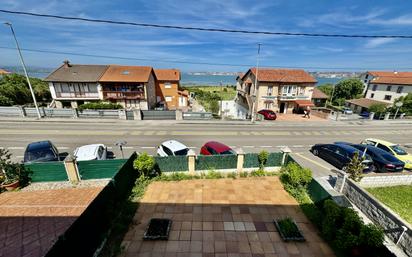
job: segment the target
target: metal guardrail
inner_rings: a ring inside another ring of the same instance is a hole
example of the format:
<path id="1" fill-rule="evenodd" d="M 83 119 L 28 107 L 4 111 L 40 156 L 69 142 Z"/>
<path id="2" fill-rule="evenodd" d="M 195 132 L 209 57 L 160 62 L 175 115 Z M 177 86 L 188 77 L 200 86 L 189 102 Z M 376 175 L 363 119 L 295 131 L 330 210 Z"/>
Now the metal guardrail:
<path id="1" fill-rule="evenodd" d="M 165 111 L 147 110 L 143 110 L 142 112 L 142 116 L 143 120 L 175 120 L 176 118 L 176 112 L 174 111 Z"/>
<path id="2" fill-rule="evenodd" d="M 186 120 L 206 120 L 211 119 L 213 118 L 212 113 L 206 112 L 184 112 L 183 115 L 183 119 Z"/>

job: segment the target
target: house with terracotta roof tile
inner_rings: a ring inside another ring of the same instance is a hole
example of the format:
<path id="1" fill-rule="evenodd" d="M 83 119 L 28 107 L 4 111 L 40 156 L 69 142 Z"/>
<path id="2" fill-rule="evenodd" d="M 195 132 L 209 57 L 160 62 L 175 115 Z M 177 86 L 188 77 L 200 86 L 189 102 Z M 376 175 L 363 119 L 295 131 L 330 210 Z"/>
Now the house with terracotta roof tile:
<path id="1" fill-rule="evenodd" d="M 393 104 L 396 99 L 402 96 L 406 96 L 407 94 L 412 92 L 412 72 L 400 72 L 396 71 L 392 72 L 384 71 L 369 71 L 361 75 L 361 79 L 365 85 L 365 98 L 374 100 L 381 101 L 388 103 Z"/>
<path id="2" fill-rule="evenodd" d="M 324 107 L 326 106 L 326 102 L 329 97 L 328 95 L 327 95 L 323 92 L 317 88 L 316 87 L 313 89 L 312 96 L 312 100 L 313 104 L 317 107 Z"/>
<path id="3" fill-rule="evenodd" d="M 242 77 L 238 79 L 238 83 L 236 101 L 249 109 L 249 117 L 252 112 L 253 98 L 256 98 L 256 106 L 254 111 L 256 112 L 262 109 L 272 110 L 279 113 L 291 113 L 307 106 L 313 106 L 315 105 L 311 102 L 313 90 L 317 82 L 315 78 L 303 70 L 295 69 L 251 68 Z M 255 81 L 257 82 L 255 86 Z"/>
<path id="4" fill-rule="evenodd" d="M 127 108 L 135 108 L 145 110 L 154 109 L 156 105 L 155 78 L 153 68 L 148 66 L 132 66 L 110 65 L 99 80 L 101 87 L 102 100 L 108 101 L 119 104 Z"/>
<path id="5" fill-rule="evenodd" d="M 5 70 L 0 68 L 0 76 L 6 75 L 11 73 Z"/>
<path id="6" fill-rule="evenodd" d="M 168 110 L 174 110 L 178 109 L 187 110 L 188 106 L 188 100 L 189 92 L 186 90 L 182 90 L 180 86 L 180 71 L 176 69 L 156 69 L 154 70 L 156 81 L 155 85 L 156 89 L 156 101 L 158 106 L 162 106 Z"/>

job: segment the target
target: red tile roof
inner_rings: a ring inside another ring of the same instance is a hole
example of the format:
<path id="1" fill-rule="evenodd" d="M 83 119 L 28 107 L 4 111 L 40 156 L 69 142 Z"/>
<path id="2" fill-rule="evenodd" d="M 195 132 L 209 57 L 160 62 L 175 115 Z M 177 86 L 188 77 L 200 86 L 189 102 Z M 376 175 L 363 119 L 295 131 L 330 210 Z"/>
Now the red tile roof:
<path id="1" fill-rule="evenodd" d="M 261 82 L 272 82 L 295 83 L 317 83 L 316 79 L 314 78 L 308 73 L 303 70 L 297 69 L 280 69 L 262 68 L 258 68 L 258 80 Z M 251 68 L 246 74 L 250 72 L 256 75 L 256 68 Z"/>
<path id="2" fill-rule="evenodd" d="M 177 69 L 155 69 L 154 72 L 157 79 L 157 80 L 164 81 L 180 81 L 180 71 Z"/>
<path id="3" fill-rule="evenodd" d="M 316 88 L 313 89 L 312 98 L 315 99 L 327 99 L 329 98 L 328 95 L 327 95 L 323 92 L 320 90 Z"/>
<path id="4" fill-rule="evenodd" d="M 314 106 L 314 104 L 309 100 L 295 100 L 294 102 L 299 106 L 303 107 L 308 106 Z"/>
<path id="5" fill-rule="evenodd" d="M 386 102 L 371 99 L 367 98 L 359 98 L 361 99 L 356 99 L 346 100 L 346 102 L 359 106 L 363 107 L 368 108 L 372 105 L 375 104 L 385 104 L 387 106 L 391 104 Z"/>
<path id="6" fill-rule="evenodd" d="M 146 66 L 128 66 L 114 65 L 110 65 L 103 75 L 99 81 L 102 82 L 148 82 L 152 71 L 152 67 Z"/>
<path id="7" fill-rule="evenodd" d="M 368 73 L 374 77 L 370 82 L 370 83 L 389 84 L 391 84 L 412 85 L 412 72 L 396 72 L 376 71 L 369 71 Z"/>
<path id="8" fill-rule="evenodd" d="M 9 74 L 11 73 L 3 69 L 0 69 L 0 75 L 4 75 Z"/>

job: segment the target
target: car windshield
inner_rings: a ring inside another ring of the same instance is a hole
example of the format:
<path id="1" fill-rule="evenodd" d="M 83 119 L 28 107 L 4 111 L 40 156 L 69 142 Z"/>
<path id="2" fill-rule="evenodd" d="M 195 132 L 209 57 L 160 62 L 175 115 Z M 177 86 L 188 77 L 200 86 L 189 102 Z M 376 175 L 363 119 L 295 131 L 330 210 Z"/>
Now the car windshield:
<path id="1" fill-rule="evenodd" d="M 183 149 L 182 149 L 174 152 L 176 156 L 180 155 L 178 156 L 183 156 L 187 155 L 189 149 L 187 148 Z"/>
<path id="2" fill-rule="evenodd" d="M 407 152 L 402 148 L 398 145 L 393 145 L 389 147 L 397 154 L 400 155 L 407 155 Z"/>
<path id="3" fill-rule="evenodd" d="M 227 155 L 234 154 L 236 153 L 231 149 L 224 151 L 219 154 L 223 155 Z"/>
<path id="4" fill-rule="evenodd" d="M 42 149 L 40 150 L 39 150 L 31 152 L 27 152 L 27 161 L 43 161 L 52 160 L 56 158 L 55 154 L 50 150 L 52 149 Z"/>

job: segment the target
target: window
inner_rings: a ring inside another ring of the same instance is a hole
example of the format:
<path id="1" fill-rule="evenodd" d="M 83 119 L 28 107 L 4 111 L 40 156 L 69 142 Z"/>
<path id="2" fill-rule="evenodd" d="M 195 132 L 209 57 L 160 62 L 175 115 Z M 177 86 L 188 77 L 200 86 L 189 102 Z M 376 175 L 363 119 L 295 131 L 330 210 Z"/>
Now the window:
<path id="1" fill-rule="evenodd" d="M 98 154 L 97 152 L 98 156 L 98 159 L 102 159 L 104 151 L 104 149 L 101 145 L 98 149 Z"/>
<path id="2" fill-rule="evenodd" d="M 164 85 L 165 88 L 171 88 L 171 83 L 169 82 L 165 82 Z"/>
<path id="3" fill-rule="evenodd" d="M 273 87 L 274 86 L 268 86 L 267 91 L 267 95 L 270 96 L 272 95 Z"/>
<path id="4" fill-rule="evenodd" d="M 296 85 L 286 85 L 288 86 L 284 86 L 282 90 L 283 90 L 283 93 L 281 93 L 285 96 L 286 95 L 292 95 L 292 96 L 296 94 Z"/>
<path id="5" fill-rule="evenodd" d="M 392 86 L 387 86 L 386 91 L 391 91 Z"/>
<path id="6" fill-rule="evenodd" d="M 402 93 L 403 89 L 403 86 L 398 86 L 397 91 L 397 93 Z"/>
<path id="7" fill-rule="evenodd" d="M 368 74 L 366 74 L 365 78 L 365 82 L 368 78 Z"/>
<path id="8" fill-rule="evenodd" d="M 271 109 L 272 107 L 272 103 L 268 102 L 266 102 L 265 105 L 265 109 Z"/>
<path id="9" fill-rule="evenodd" d="M 166 146 L 162 146 L 164 152 L 169 156 L 173 156 L 173 152 L 168 148 Z"/>
<path id="10" fill-rule="evenodd" d="M 386 146 L 381 144 L 378 144 L 377 147 L 387 152 L 392 153 L 390 149 Z"/>
<path id="11" fill-rule="evenodd" d="M 166 102 L 171 102 L 172 101 L 172 97 L 170 96 L 166 96 L 165 99 Z"/>
<path id="12" fill-rule="evenodd" d="M 374 93 L 371 93 L 370 98 L 374 98 Z"/>
<path id="13" fill-rule="evenodd" d="M 372 91 L 376 91 L 377 89 L 377 85 L 375 85 L 377 84 L 373 85 Z"/>
<path id="14" fill-rule="evenodd" d="M 206 148 L 210 154 L 211 153 L 213 155 L 215 155 L 219 153 L 217 152 L 212 148 L 208 146 L 206 146 Z"/>
<path id="15" fill-rule="evenodd" d="M 385 95 L 384 100 L 390 101 L 392 96 L 390 95 Z"/>

